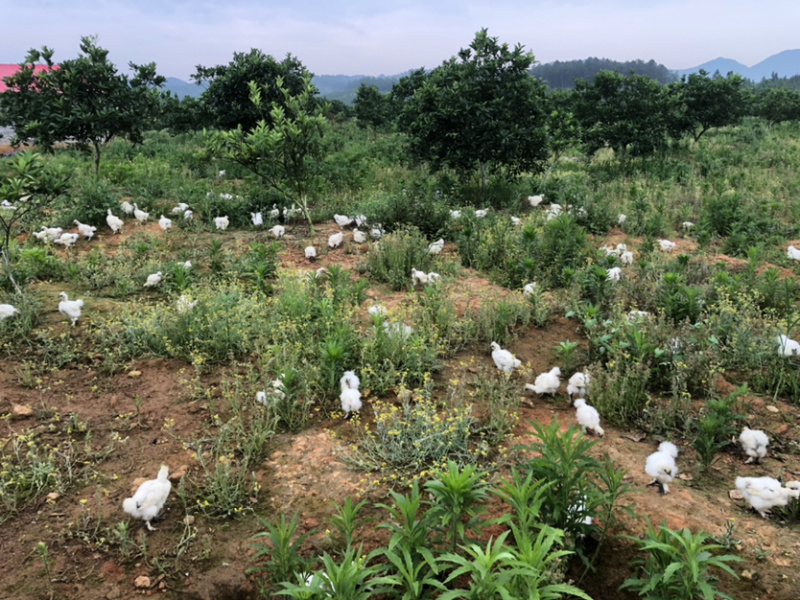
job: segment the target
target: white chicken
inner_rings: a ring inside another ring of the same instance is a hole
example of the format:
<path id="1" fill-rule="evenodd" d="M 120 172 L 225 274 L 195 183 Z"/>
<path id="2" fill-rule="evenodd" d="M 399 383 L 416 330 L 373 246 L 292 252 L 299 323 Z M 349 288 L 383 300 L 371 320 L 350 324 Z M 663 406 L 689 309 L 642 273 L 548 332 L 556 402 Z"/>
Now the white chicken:
<path id="1" fill-rule="evenodd" d="M 620 261 L 621 261 L 623 265 L 629 265 L 633 263 L 634 256 L 632 252 L 630 251 L 625 251 L 621 253 L 620 257 Z"/>
<path id="2" fill-rule="evenodd" d="M 285 227 L 282 225 L 276 225 L 267 231 L 271 234 L 271 235 L 277 239 L 282 238 L 285 234 Z"/>
<path id="3" fill-rule="evenodd" d="M 425 272 L 416 270 L 414 267 L 411 271 L 412 281 L 412 286 L 421 285 L 428 285 L 428 276 Z"/>
<path id="4" fill-rule="evenodd" d="M 171 228 L 172 228 L 172 220 L 168 218 L 163 215 L 160 215 L 159 222 L 158 220 L 159 226 L 162 230 L 167 231 Z"/>
<path id="5" fill-rule="evenodd" d="M 44 243 L 47 244 L 54 242 L 63 233 L 63 229 L 59 227 L 53 228 L 42 227 L 42 230 L 38 232 L 34 232 L 33 235 L 38 239 Z"/>
<path id="6" fill-rule="evenodd" d="M 334 214 L 334 220 L 339 227 L 344 228 L 349 226 L 353 223 L 353 219 L 344 215 Z"/>
<path id="7" fill-rule="evenodd" d="M 521 360 L 516 358 L 511 352 L 502 348 L 497 342 L 492 342 L 491 345 L 492 352 L 491 353 L 492 358 L 497 368 L 507 374 L 511 374 L 514 370 L 519 368 L 522 364 Z"/>
<path id="8" fill-rule="evenodd" d="M 60 237 L 53 242 L 64 246 L 68 249 L 78 241 L 79 234 L 75 233 L 62 233 Z"/>
<path id="9" fill-rule="evenodd" d="M 441 253 L 443 249 L 445 243 L 443 239 L 439 239 L 429 245 L 428 250 L 429 254 L 437 255 Z"/>
<path id="10" fill-rule="evenodd" d="M 193 265 L 191 261 L 187 260 L 188 261 L 175 263 L 179 266 L 188 271 L 189 270 L 191 269 Z"/>
<path id="11" fill-rule="evenodd" d="M 267 407 L 271 406 L 276 402 L 278 402 L 286 397 L 285 386 L 281 375 L 278 379 L 272 381 L 266 389 L 262 391 L 258 391 L 256 395 L 256 401 L 261 404 Z"/>
<path id="12" fill-rule="evenodd" d="M 450 216 L 453 220 L 457 220 L 460 219 L 461 215 L 462 214 L 460 210 L 450 210 Z"/>
<path id="13" fill-rule="evenodd" d="M 229 225 L 229 219 L 226 215 L 221 217 L 215 217 L 214 221 L 216 229 L 222 231 L 226 230 Z"/>
<path id="14" fill-rule="evenodd" d="M 791 500 L 800 498 L 800 482 L 796 481 L 788 482 L 785 487 L 776 479 L 769 477 L 736 477 L 735 486 L 741 491 L 744 498 L 750 505 L 755 510 L 764 518 L 767 519 L 772 508 L 786 506 Z"/>
<path id="15" fill-rule="evenodd" d="M 176 206 L 172 208 L 171 213 L 173 215 L 179 215 L 183 214 L 187 211 L 189 207 L 188 204 L 181 202 L 176 205 Z"/>
<path id="16" fill-rule="evenodd" d="M 778 337 L 779 354 L 786 357 L 796 356 L 800 356 L 800 343 L 781 333 Z"/>
<path id="17" fill-rule="evenodd" d="M 91 239 L 96 231 L 96 227 L 81 223 L 77 220 L 72 221 L 78 228 L 80 234 L 87 240 L 91 240 Z"/>
<path id="18" fill-rule="evenodd" d="M 561 384 L 560 378 L 561 374 L 561 371 L 559 367 L 554 367 L 549 371 L 538 375 L 535 380 L 533 385 L 529 384 L 525 384 L 525 389 L 532 391 L 540 395 L 548 394 L 553 395 L 557 392 Z"/>
<path id="19" fill-rule="evenodd" d="M 278 209 L 277 204 L 273 204 L 273 208 L 268 212 L 268 216 L 272 221 L 277 220 L 280 216 L 280 209 Z"/>
<path id="20" fill-rule="evenodd" d="M 525 298 L 529 298 L 533 297 L 536 293 L 536 286 L 537 286 L 536 282 L 531 282 L 524 285 L 522 293 Z"/>
<path id="21" fill-rule="evenodd" d="M 664 239 L 660 239 L 658 242 L 661 250 L 667 252 L 671 251 L 675 249 L 677 244 L 669 240 Z"/>
<path id="22" fill-rule="evenodd" d="M 193 211 L 191 210 L 186 210 L 183 214 L 183 219 L 187 222 L 191 222 L 193 219 Z"/>
<path id="23" fill-rule="evenodd" d="M 671 483 L 678 473 L 675 461 L 678 455 L 678 449 L 673 443 L 666 441 L 660 444 L 657 451 L 649 455 L 646 460 L 645 473 L 654 478 L 652 482 L 646 485 L 647 487 L 658 486 L 661 494 L 663 495 L 669 492 L 668 484 Z"/>
<path id="24" fill-rule="evenodd" d="M 342 409 L 345 414 L 345 419 L 349 419 L 354 413 L 358 413 L 362 407 L 361 396 L 359 389 L 360 384 L 360 380 L 353 371 L 346 371 L 340 381 L 341 389 L 341 393 L 340 397 Z"/>
<path id="25" fill-rule="evenodd" d="M 68 296 L 65 292 L 61 292 L 59 296 L 61 300 L 58 306 L 59 312 L 70 319 L 73 326 L 75 326 L 81 315 L 84 302 L 82 299 L 73 300 L 69 300 Z"/>
<path id="26" fill-rule="evenodd" d="M 363 244 L 367 242 L 368 238 L 366 233 L 356 228 L 353 231 L 353 239 L 354 243 L 359 244 Z"/>
<path id="27" fill-rule="evenodd" d="M 380 303 L 376 303 L 368 308 L 368 314 L 374 317 L 384 317 L 387 315 L 387 311 L 385 307 Z"/>
<path id="28" fill-rule="evenodd" d="M 257 227 L 261 227 L 263 224 L 263 216 L 261 212 L 254 212 L 256 213 L 251 213 L 251 220 L 254 226 Z"/>
<path id="29" fill-rule="evenodd" d="M 588 430 L 592 432 L 600 437 L 604 437 L 604 431 L 600 424 L 600 419 L 598 411 L 594 407 L 587 405 L 584 398 L 579 398 L 574 401 L 573 405 L 576 409 L 576 418 L 579 424 L 583 429 L 584 433 Z"/>
<path id="30" fill-rule="evenodd" d="M 367 217 L 363 214 L 357 214 L 354 219 L 357 227 L 360 227 L 367 224 Z"/>
<path id="31" fill-rule="evenodd" d="M 376 225 L 371 228 L 370 233 L 370 237 L 374 240 L 379 240 L 382 238 L 383 234 L 383 230 L 380 225 Z"/>
<path id="32" fill-rule="evenodd" d="M 176 303 L 176 309 L 179 314 L 185 314 L 189 312 L 194 309 L 198 302 L 198 300 L 192 300 L 189 296 L 185 295 L 181 295 L 178 299 Z"/>
<path id="33" fill-rule="evenodd" d="M 143 482 L 131 498 L 126 498 L 123 502 L 123 508 L 124 512 L 135 518 L 143 519 L 149 531 L 155 531 L 150 522 L 157 517 L 165 504 L 171 490 L 172 485 L 168 478 L 169 470 L 166 465 L 161 465 L 157 478 Z"/>
<path id="34" fill-rule="evenodd" d="M 108 226 L 112 229 L 112 233 L 115 234 L 120 232 L 122 228 L 124 223 L 122 219 L 113 215 L 112 210 L 108 208 L 106 220 Z"/>
<path id="35" fill-rule="evenodd" d="M 133 205 L 129 202 L 125 200 L 123 200 L 120 205 L 121 210 L 127 215 L 132 215 L 134 211 L 134 209 Z"/>
<path id="36" fill-rule="evenodd" d="M 317 256 L 317 252 L 315 247 L 313 245 L 311 246 L 307 246 L 304 251 L 305 257 L 307 260 L 312 261 L 316 260 Z"/>
<path id="37" fill-rule="evenodd" d="M 576 372 L 568 379 L 567 392 L 571 401 L 577 398 L 586 398 L 588 394 L 588 387 L 590 383 L 590 376 L 588 373 Z"/>
<path id="38" fill-rule="evenodd" d="M 621 267 L 615 267 L 607 269 L 607 275 L 606 280 L 615 282 L 620 280 L 622 275 L 622 271 Z"/>
<path id="39" fill-rule="evenodd" d="M 527 197 L 527 200 L 531 207 L 537 207 L 542 203 L 544 199 L 544 195 L 533 195 Z"/>
<path id="40" fill-rule="evenodd" d="M 769 438 L 762 430 L 752 429 L 745 426 L 739 437 L 739 442 L 743 450 L 749 457 L 745 462 L 747 464 L 754 461 L 758 463 L 760 459 L 766 456 L 769 443 Z"/>
<path id="41" fill-rule="evenodd" d="M 410 326 L 399 322 L 389 323 L 385 321 L 383 323 L 383 327 L 387 335 L 391 338 L 406 340 L 413 334 L 413 328 Z"/>
<path id="42" fill-rule="evenodd" d="M 475 218 L 481 219 L 486 217 L 487 216 L 490 209 L 488 208 L 486 209 L 475 210 Z"/>
<path id="43" fill-rule="evenodd" d="M 517 217 L 513 216 L 511 216 L 511 219 L 512 223 L 515 227 L 520 225 L 521 223 L 521 219 Z"/>
<path id="44" fill-rule="evenodd" d="M 0 321 L 13 317 L 15 314 L 19 313 L 19 309 L 10 304 L 0 304 Z"/>
<path id="45" fill-rule="evenodd" d="M 338 232 L 340 233 L 333 234 L 329 236 L 328 243 L 329 248 L 333 249 L 337 248 L 342 244 L 343 240 L 343 232 Z"/>
<path id="46" fill-rule="evenodd" d="M 694 227 L 694 223 L 690 221 L 685 221 L 683 222 L 682 222 L 681 226 L 684 231 L 688 231 L 692 229 Z"/>
<path id="47" fill-rule="evenodd" d="M 134 202 L 134 215 L 137 221 L 140 225 L 144 224 L 148 221 L 149 217 L 149 213 L 138 208 L 137 204 Z"/>
<path id="48" fill-rule="evenodd" d="M 619 212 L 617 219 L 617 221 L 618 225 L 622 225 L 626 222 L 627 218 L 626 214 L 620 213 Z"/>
<path id="49" fill-rule="evenodd" d="M 158 270 L 158 272 L 148 275 L 146 282 L 144 284 L 144 288 L 154 287 L 158 286 L 161 282 L 162 278 L 162 272 Z"/>
<path id="50" fill-rule="evenodd" d="M 548 208 L 546 212 L 546 217 L 548 221 L 553 219 L 559 216 L 563 212 L 563 208 L 560 204 L 556 203 L 551 203 Z"/>

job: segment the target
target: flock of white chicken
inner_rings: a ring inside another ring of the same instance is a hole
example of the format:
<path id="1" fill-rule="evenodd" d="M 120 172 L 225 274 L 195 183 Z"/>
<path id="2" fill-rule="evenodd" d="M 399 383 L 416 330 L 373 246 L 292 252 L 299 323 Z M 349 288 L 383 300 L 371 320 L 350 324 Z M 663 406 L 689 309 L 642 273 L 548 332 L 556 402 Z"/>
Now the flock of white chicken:
<path id="1" fill-rule="evenodd" d="M 792 481 L 783 485 L 776 479 L 769 477 L 740 477 L 734 482 L 744 498 L 762 517 L 767 518 L 772 508 L 787 505 L 791 500 L 800 498 L 800 482 Z M 148 530 L 154 530 L 151 523 L 161 511 L 171 490 L 168 466 L 162 465 L 156 479 L 143 482 L 132 497 L 124 500 L 122 509 L 132 517 L 144 520 Z M 591 381 L 588 373 L 576 372 L 568 379 L 566 391 L 576 410 L 575 418 L 584 431 L 603 438 L 604 432 L 598 411 L 587 403 Z M 679 448 L 666 440 L 646 460 L 644 470 L 654 480 L 647 486 L 657 486 L 662 495 L 669 492 L 669 484 L 679 475 L 676 463 Z M 33 235 L 46 244 L 55 243 L 70 248 L 81 237 L 91 241 L 97 228 L 75 221 L 78 233 L 64 233 L 61 228 L 44 228 Z M 354 371 L 346 371 L 341 378 L 341 408 L 347 420 L 362 409 L 360 381 Z M 769 439 L 763 431 L 745 427 L 738 440 L 748 458 L 745 463 L 757 463 L 767 455 Z M 524 389 L 542 395 L 555 395 L 561 387 L 561 369 L 554 367 L 548 371 L 537 375 L 533 384 L 525 384 Z M 491 342 L 491 355 L 496 367 L 508 376 L 521 367 L 522 361 L 496 343 Z M 352 237 L 354 243 L 361 244 L 368 242 L 367 234 L 358 228 L 368 226 L 364 214 L 351 217 L 336 214 L 333 221 L 343 229 L 353 226 Z M 282 375 L 256 394 L 256 402 L 266 406 L 287 397 Z M 387 335 L 396 335 L 406 339 L 414 332 L 408 324 L 383 322 L 387 310 L 377 303 L 368 309 L 371 316 L 380 317 Z M 84 303 L 82 299 L 70 300 L 65 292 L 60 292 L 58 310 L 75 325 L 81 316 Z M 778 339 L 779 353 L 784 356 L 800 356 L 800 343 L 782 334 Z M 427 273 L 411 268 L 412 285 L 428 285 L 439 280 L 440 274 L 432 272 Z M 614 248 L 602 247 L 608 254 L 617 256 L 624 266 L 633 263 L 633 255 L 623 243 Z M 133 215 L 139 225 L 147 222 L 150 214 L 125 201 L 119 205 L 124 214 Z M 198 302 L 183 294 L 177 301 L 177 312 L 182 314 L 193 309 Z M 125 223 L 109 209 L 106 220 L 113 233 L 119 233 Z M 179 203 L 170 213 L 191 221 L 193 213 L 185 203 Z M 15 316 L 20 310 L 9 304 L 0 304 L 0 321 Z M 158 287 L 163 278 L 162 271 L 147 276 L 144 288 Z M 330 235 L 328 248 L 338 248 L 343 243 L 344 235 L 343 231 Z M 608 281 L 619 281 L 622 276 L 622 267 L 612 267 L 607 272 Z M 429 254 L 439 255 L 444 247 L 444 239 L 429 244 Z M 278 240 L 286 232 L 284 225 L 277 224 L 267 231 Z M 369 237 L 376 241 L 381 239 L 384 231 L 379 224 L 370 228 Z M 283 215 L 288 221 L 303 212 L 293 205 L 290 209 L 284 208 Z M 676 249 L 676 242 L 663 239 L 657 242 L 664 252 Z M 217 230 L 225 230 L 229 224 L 228 216 L 214 218 Z M 161 214 L 158 223 L 165 232 L 172 228 L 172 220 Z M 523 286 L 523 296 L 530 297 L 537 292 L 536 282 Z M 564 210 L 557 204 L 551 204 L 547 210 L 548 218 L 556 216 Z M 260 228 L 264 222 L 263 213 L 251 213 L 252 224 Z M 528 196 L 528 203 L 535 208 L 543 203 L 544 196 Z M 317 258 L 316 247 L 309 246 L 304 249 L 306 258 L 311 261 Z M 800 261 L 800 250 L 789 245 L 788 258 Z M 267 217 L 274 222 L 281 215 L 275 204 Z M 484 218 L 490 209 L 475 210 L 475 218 Z M 461 211 L 451 210 L 451 219 L 461 219 Z M 694 226 L 690 221 L 682 224 L 684 231 Z M 626 215 L 619 214 L 618 224 L 625 223 Z M 647 315 L 640 311 L 633 311 L 638 319 Z M 186 269 L 191 268 L 191 261 L 181 264 Z M 512 217 L 516 225 L 520 219 Z"/>

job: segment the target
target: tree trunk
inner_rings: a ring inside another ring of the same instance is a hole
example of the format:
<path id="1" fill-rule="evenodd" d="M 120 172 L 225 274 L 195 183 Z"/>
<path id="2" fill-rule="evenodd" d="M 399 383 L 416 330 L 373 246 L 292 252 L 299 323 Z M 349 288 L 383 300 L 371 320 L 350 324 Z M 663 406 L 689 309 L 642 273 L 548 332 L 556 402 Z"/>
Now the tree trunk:
<path id="1" fill-rule="evenodd" d="M 486 163 L 483 161 L 480 162 L 481 180 L 481 189 L 485 196 L 485 192 L 488 181 L 486 169 Z"/>
<path id="2" fill-rule="evenodd" d="M 95 180 L 97 180 L 99 175 L 99 168 L 100 164 L 101 154 L 100 146 L 98 142 L 94 142 L 95 156 L 94 167 L 95 165 Z"/>
<path id="3" fill-rule="evenodd" d="M 18 295 L 23 293 L 21 289 L 15 280 L 12 272 L 9 257 L 6 249 L 1 249 L 0 253 L 3 259 L 6 273 L 14 288 Z"/>
<path id="4" fill-rule="evenodd" d="M 313 225 L 307 203 L 307 198 L 305 195 L 301 195 L 299 201 L 305 217 L 308 223 L 310 231 L 310 236 L 313 240 L 315 234 Z"/>

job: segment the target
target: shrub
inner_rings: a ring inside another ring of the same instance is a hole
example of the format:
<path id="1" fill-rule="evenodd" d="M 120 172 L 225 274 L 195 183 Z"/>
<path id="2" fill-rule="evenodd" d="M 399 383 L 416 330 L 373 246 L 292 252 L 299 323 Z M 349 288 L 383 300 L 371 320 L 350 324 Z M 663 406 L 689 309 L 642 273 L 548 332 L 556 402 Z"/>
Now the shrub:
<path id="1" fill-rule="evenodd" d="M 389 283 L 394 291 L 408 290 L 412 286 L 411 275 L 412 268 L 426 272 L 430 271 L 434 261 L 428 251 L 428 243 L 424 236 L 414 227 L 409 227 L 384 236 L 379 245 L 373 245 L 367 257 L 366 264 L 366 270 L 370 278 L 376 281 Z"/>
<path id="2" fill-rule="evenodd" d="M 627 579 L 620 589 L 629 589 L 646 598 L 653 599 L 672 598 L 713 600 L 717 598 L 732 600 L 731 597 L 719 591 L 716 586 L 716 581 L 709 572 L 713 568 L 719 568 L 736 578 L 739 578 L 727 562 L 742 561 L 739 557 L 729 555 L 715 556 L 714 551 L 723 547 L 718 544 L 705 543 L 712 537 L 703 531 L 694 534 L 687 528 L 675 531 L 667 527 L 665 522 L 657 528 L 648 520 L 644 538 L 624 536 L 628 539 L 638 544 L 646 554 L 645 558 L 635 559 L 641 577 Z"/>

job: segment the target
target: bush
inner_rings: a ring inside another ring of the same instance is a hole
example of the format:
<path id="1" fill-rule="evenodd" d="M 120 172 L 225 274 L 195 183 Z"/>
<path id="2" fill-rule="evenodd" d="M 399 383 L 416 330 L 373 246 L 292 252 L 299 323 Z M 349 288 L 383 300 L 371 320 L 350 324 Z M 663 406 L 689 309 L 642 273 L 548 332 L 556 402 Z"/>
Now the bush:
<path id="1" fill-rule="evenodd" d="M 426 272 L 430 271 L 434 261 L 428 250 L 428 242 L 416 227 L 409 227 L 386 235 L 382 239 L 379 245 L 373 245 L 367 255 L 366 268 L 369 277 L 376 281 L 390 284 L 393 290 L 397 291 L 408 290 L 412 287 L 411 272 L 412 268 Z"/>
<path id="2" fill-rule="evenodd" d="M 665 521 L 656 529 L 648 519 L 644 538 L 624 536 L 628 539 L 638 544 L 647 557 L 634 560 L 642 577 L 627 579 L 620 589 L 629 589 L 648 599 L 679 598 L 687 600 L 699 599 L 710 600 L 717 598 L 732 600 L 731 597 L 719 591 L 716 586 L 716 581 L 709 572 L 713 568 L 719 568 L 738 579 L 737 575 L 727 563 L 735 561 L 742 562 L 739 557 L 728 555 L 718 556 L 713 552 L 723 547 L 718 544 L 705 543 L 712 537 L 703 531 L 694 534 L 687 528 L 677 531 L 668 528 Z"/>

